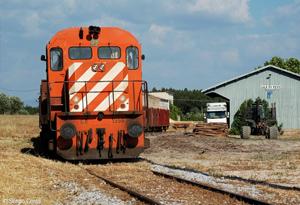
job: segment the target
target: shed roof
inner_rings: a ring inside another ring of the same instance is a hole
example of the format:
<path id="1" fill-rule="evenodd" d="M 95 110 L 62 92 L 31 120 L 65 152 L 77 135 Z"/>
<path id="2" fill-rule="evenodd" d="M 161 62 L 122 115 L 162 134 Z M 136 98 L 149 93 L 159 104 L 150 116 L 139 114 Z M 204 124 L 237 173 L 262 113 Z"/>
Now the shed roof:
<path id="1" fill-rule="evenodd" d="M 236 77 L 218 84 L 215 85 L 204 90 L 203 89 L 203 93 L 207 94 L 208 93 L 221 87 L 223 87 L 227 85 L 243 79 L 261 72 L 263 72 L 267 70 L 272 70 L 276 72 L 276 71 L 282 73 L 283 73 L 299 80 L 300 80 L 300 74 L 295 73 L 279 67 L 272 65 L 268 65 L 263 67 L 262 67 L 258 69 L 254 70 L 250 72 Z"/>

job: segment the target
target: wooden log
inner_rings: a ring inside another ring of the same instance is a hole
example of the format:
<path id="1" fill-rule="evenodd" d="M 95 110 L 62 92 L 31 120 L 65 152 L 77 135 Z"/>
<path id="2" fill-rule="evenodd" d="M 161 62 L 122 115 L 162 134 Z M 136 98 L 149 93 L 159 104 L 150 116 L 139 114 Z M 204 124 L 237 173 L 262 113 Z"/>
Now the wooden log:
<path id="1" fill-rule="evenodd" d="M 198 123 L 200 124 L 196 124 L 195 128 L 193 129 L 193 133 L 197 135 L 206 136 L 213 136 L 224 137 L 228 136 L 228 125 L 225 123 Z"/>

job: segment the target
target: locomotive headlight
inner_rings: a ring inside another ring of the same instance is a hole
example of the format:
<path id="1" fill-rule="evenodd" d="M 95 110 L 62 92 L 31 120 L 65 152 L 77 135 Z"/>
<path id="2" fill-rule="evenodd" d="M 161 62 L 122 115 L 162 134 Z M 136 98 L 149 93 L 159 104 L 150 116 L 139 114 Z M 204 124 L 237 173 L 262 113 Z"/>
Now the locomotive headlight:
<path id="1" fill-rule="evenodd" d="M 78 96 L 76 96 L 73 98 L 73 102 L 76 104 L 78 104 L 79 100 L 80 100 Z"/>
<path id="2" fill-rule="evenodd" d="M 73 138 L 76 134 L 76 128 L 74 124 L 67 122 L 68 123 L 64 123 L 61 127 L 60 130 L 60 134 L 64 139 L 68 140 Z"/>
<path id="3" fill-rule="evenodd" d="M 123 94 L 120 98 L 121 103 L 122 102 L 125 102 L 126 100 L 126 98 Z"/>
<path id="4" fill-rule="evenodd" d="M 143 131 L 143 127 L 139 124 L 133 124 L 129 126 L 128 129 L 128 135 L 131 137 L 135 138 L 139 137 L 142 133 Z"/>

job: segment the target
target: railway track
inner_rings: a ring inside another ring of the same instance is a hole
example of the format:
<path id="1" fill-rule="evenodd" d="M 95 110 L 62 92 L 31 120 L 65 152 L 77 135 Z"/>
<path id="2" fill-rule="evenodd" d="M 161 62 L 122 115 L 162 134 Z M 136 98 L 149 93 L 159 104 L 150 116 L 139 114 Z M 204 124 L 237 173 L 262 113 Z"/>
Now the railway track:
<path id="1" fill-rule="evenodd" d="M 184 183 L 190 184 L 194 186 L 195 186 L 215 192 L 227 195 L 240 201 L 242 201 L 249 204 L 262 205 L 269 205 L 271 204 L 251 197 L 250 197 L 235 193 L 214 187 L 210 185 L 189 180 L 176 176 L 168 174 L 161 172 L 156 171 L 152 171 L 154 174 L 168 178 L 177 180 L 178 181 Z"/>
<path id="2" fill-rule="evenodd" d="M 264 181 L 249 179 L 244 178 L 237 176 L 233 176 L 223 175 L 218 178 L 222 178 L 231 180 L 235 180 L 243 182 L 245 182 L 256 185 L 261 185 L 266 186 L 277 189 L 285 190 L 298 191 L 300 192 L 300 187 L 290 186 L 286 186 L 278 184 L 271 183 Z M 154 162 L 154 161 L 140 157 L 140 161 L 141 160 L 145 161 L 153 165 L 156 165 L 172 169 L 185 171 L 204 175 L 210 177 L 215 177 L 207 173 L 193 169 L 188 168 L 184 168 L 176 166 L 163 164 Z"/>
<path id="3" fill-rule="evenodd" d="M 268 205 L 269 205 L 269 203 L 243 195 L 231 192 L 215 187 L 205 184 L 189 180 L 176 176 L 157 171 L 151 170 L 152 173 L 157 176 L 170 179 L 180 183 L 181 184 L 187 184 L 193 186 L 215 193 L 221 194 L 229 197 L 234 199 L 235 200 L 249 204 Z M 122 185 L 112 180 L 100 175 L 89 169 L 85 168 L 86 171 L 91 175 L 99 179 L 104 181 L 108 184 L 123 191 L 127 193 L 133 197 L 147 204 L 153 204 L 157 205 L 164 204 L 157 199 L 156 198 L 152 198 L 148 196 L 130 188 Z"/>
<path id="4" fill-rule="evenodd" d="M 109 179 L 102 176 L 98 175 L 92 171 L 88 169 L 85 169 L 89 174 L 104 181 L 108 184 L 123 191 L 128 193 L 130 195 L 139 200 L 148 204 L 158 205 L 162 205 L 158 200 L 154 199 L 151 198 L 138 192 L 126 187 L 119 184 Z"/>

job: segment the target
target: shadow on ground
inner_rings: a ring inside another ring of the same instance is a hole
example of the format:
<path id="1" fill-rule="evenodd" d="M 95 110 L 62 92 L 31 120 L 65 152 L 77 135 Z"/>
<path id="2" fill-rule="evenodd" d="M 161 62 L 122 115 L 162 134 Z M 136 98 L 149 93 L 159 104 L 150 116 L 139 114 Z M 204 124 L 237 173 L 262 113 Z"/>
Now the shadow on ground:
<path id="1" fill-rule="evenodd" d="M 34 155 L 35 156 L 41 156 L 41 152 L 39 144 L 40 144 L 40 136 L 36 136 L 38 137 L 32 137 L 30 141 L 32 142 L 33 148 L 31 147 L 25 147 L 20 150 L 21 152 L 21 153 Z"/>
<path id="2" fill-rule="evenodd" d="M 131 163 L 143 161 L 144 160 L 140 158 L 128 159 L 112 159 L 106 160 L 108 159 L 90 160 L 66 160 L 59 156 L 58 155 L 45 152 L 41 146 L 40 140 L 40 136 L 35 136 L 37 137 L 32 137 L 31 140 L 30 140 L 33 146 L 33 148 L 31 147 L 25 147 L 20 150 L 22 154 L 28 154 L 36 157 L 40 157 L 51 160 L 55 161 L 68 162 L 74 164 L 78 164 L 80 163 L 86 165 L 100 164 L 117 163 L 121 163 L 119 162 L 126 163 Z"/>

